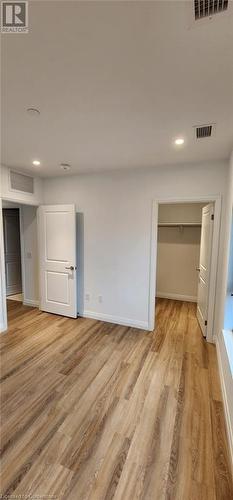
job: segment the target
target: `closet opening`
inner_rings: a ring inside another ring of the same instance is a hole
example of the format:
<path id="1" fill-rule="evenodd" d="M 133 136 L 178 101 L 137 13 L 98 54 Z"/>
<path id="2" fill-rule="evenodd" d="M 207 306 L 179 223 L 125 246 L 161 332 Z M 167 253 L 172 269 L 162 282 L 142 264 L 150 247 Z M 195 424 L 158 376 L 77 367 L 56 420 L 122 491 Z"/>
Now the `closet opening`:
<path id="1" fill-rule="evenodd" d="M 203 336 L 206 338 L 209 315 L 209 298 L 211 291 L 211 269 L 215 203 L 211 202 L 193 203 L 158 203 L 157 245 L 156 284 L 156 298 L 186 302 L 190 302 L 195 311 Z"/>
<path id="2" fill-rule="evenodd" d="M 3 225 L 4 245 L 5 267 L 6 294 L 7 300 L 13 300 L 19 302 L 23 302 L 22 274 L 21 270 L 22 266 L 21 257 L 21 246 L 20 223 L 20 217 L 19 208 L 6 203 L 5 208 L 3 203 Z"/>

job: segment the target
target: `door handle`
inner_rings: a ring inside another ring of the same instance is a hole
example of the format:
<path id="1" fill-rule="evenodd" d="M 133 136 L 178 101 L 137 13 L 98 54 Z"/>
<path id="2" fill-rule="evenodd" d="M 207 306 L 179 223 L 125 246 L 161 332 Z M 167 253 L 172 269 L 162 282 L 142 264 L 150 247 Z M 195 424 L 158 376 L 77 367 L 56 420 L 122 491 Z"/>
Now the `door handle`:
<path id="1" fill-rule="evenodd" d="M 64 268 L 72 271 L 77 269 L 77 266 L 68 266 L 70 267 L 66 267 Z"/>
<path id="2" fill-rule="evenodd" d="M 200 268 L 198 267 L 197 266 L 196 271 L 200 272 Z"/>

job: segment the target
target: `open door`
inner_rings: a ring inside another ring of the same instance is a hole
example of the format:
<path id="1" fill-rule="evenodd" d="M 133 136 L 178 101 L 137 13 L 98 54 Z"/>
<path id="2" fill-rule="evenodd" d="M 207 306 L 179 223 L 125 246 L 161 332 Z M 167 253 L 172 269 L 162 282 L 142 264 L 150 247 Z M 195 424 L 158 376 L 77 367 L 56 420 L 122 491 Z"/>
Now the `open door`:
<path id="1" fill-rule="evenodd" d="M 76 283 L 77 279 L 76 256 L 76 218 L 75 205 L 44 205 L 39 207 L 38 233 L 40 260 L 40 309 L 49 312 L 70 317 L 77 317 L 77 300 Z"/>
<path id="2" fill-rule="evenodd" d="M 202 208 L 202 225 L 201 232 L 200 255 L 199 267 L 198 270 L 199 274 L 198 287 L 197 310 L 197 317 L 204 337 L 206 337 L 207 325 L 208 312 L 209 292 L 210 270 L 211 265 L 212 243 L 213 229 L 214 209 L 214 205 L 211 203 Z"/>

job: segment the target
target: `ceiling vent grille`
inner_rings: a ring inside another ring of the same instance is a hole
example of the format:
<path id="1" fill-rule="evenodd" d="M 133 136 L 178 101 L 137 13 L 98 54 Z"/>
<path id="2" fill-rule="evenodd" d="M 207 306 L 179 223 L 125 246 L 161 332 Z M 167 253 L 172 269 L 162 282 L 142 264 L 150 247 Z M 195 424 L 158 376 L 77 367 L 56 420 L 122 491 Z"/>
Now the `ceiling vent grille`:
<path id="1" fill-rule="evenodd" d="M 31 194 L 35 193 L 34 192 L 34 178 L 27 175 L 24 175 L 20 173 L 12 171 L 10 171 L 10 188 L 13 190 Z"/>
<path id="2" fill-rule="evenodd" d="M 194 8 L 195 20 L 198 20 L 206 17 L 210 17 L 215 14 L 220 13 L 227 10 L 228 6 L 228 0 L 194 0 Z"/>
<path id="3" fill-rule="evenodd" d="M 213 125 L 201 125 L 203 126 L 199 126 L 195 127 L 196 133 L 196 139 L 200 139 L 204 138 L 211 137 L 213 128 Z"/>

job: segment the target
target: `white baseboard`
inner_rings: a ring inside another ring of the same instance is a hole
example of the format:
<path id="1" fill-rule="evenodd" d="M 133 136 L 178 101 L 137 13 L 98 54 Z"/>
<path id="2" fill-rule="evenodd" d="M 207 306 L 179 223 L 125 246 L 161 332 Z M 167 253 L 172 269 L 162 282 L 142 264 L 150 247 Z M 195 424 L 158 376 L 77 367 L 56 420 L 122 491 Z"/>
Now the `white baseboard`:
<path id="1" fill-rule="evenodd" d="M 160 298 L 164 298 L 176 300 L 191 302 L 197 302 L 197 297 L 195 296 L 185 295 L 170 293 L 157 292 L 156 295 L 156 297 Z"/>
<path id="2" fill-rule="evenodd" d="M 24 299 L 23 301 L 23 305 L 34 307 L 39 307 L 39 301 L 28 299 Z"/>
<path id="3" fill-rule="evenodd" d="M 146 330 L 148 330 L 149 326 L 148 322 L 139 321 L 135 320 L 132 320 L 128 318 L 123 318 L 118 316 L 114 316 L 106 314 L 84 310 L 82 316 L 86 318 L 94 319 L 106 322 L 114 323 L 120 325 L 125 326 L 129 326 L 135 328 Z"/>
<path id="4" fill-rule="evenodd" d="M 222 392 L 224 409 L 228 440 L 231 462 L 232 472 L 233 474 L 233 430 L 231 422 L 230 411 L 230 406 L 229 397 L 226 386 L 225 374 L 224 376 L 225 371 L 223 367 L 224 358 L 221 352 L 221 345 L 218 336 L 216 342 L 217 356 L 219 372 Z M 228 370 L 229 368 L 229 378 L 232 382 L 232 378 L 230 374 L 230 366 L 224 367 Z M 223 340 L 222 338 L 222 342 L 224 342 Z M 230 397 L 232 397 L 232 393 L 231 395 Z"/>

